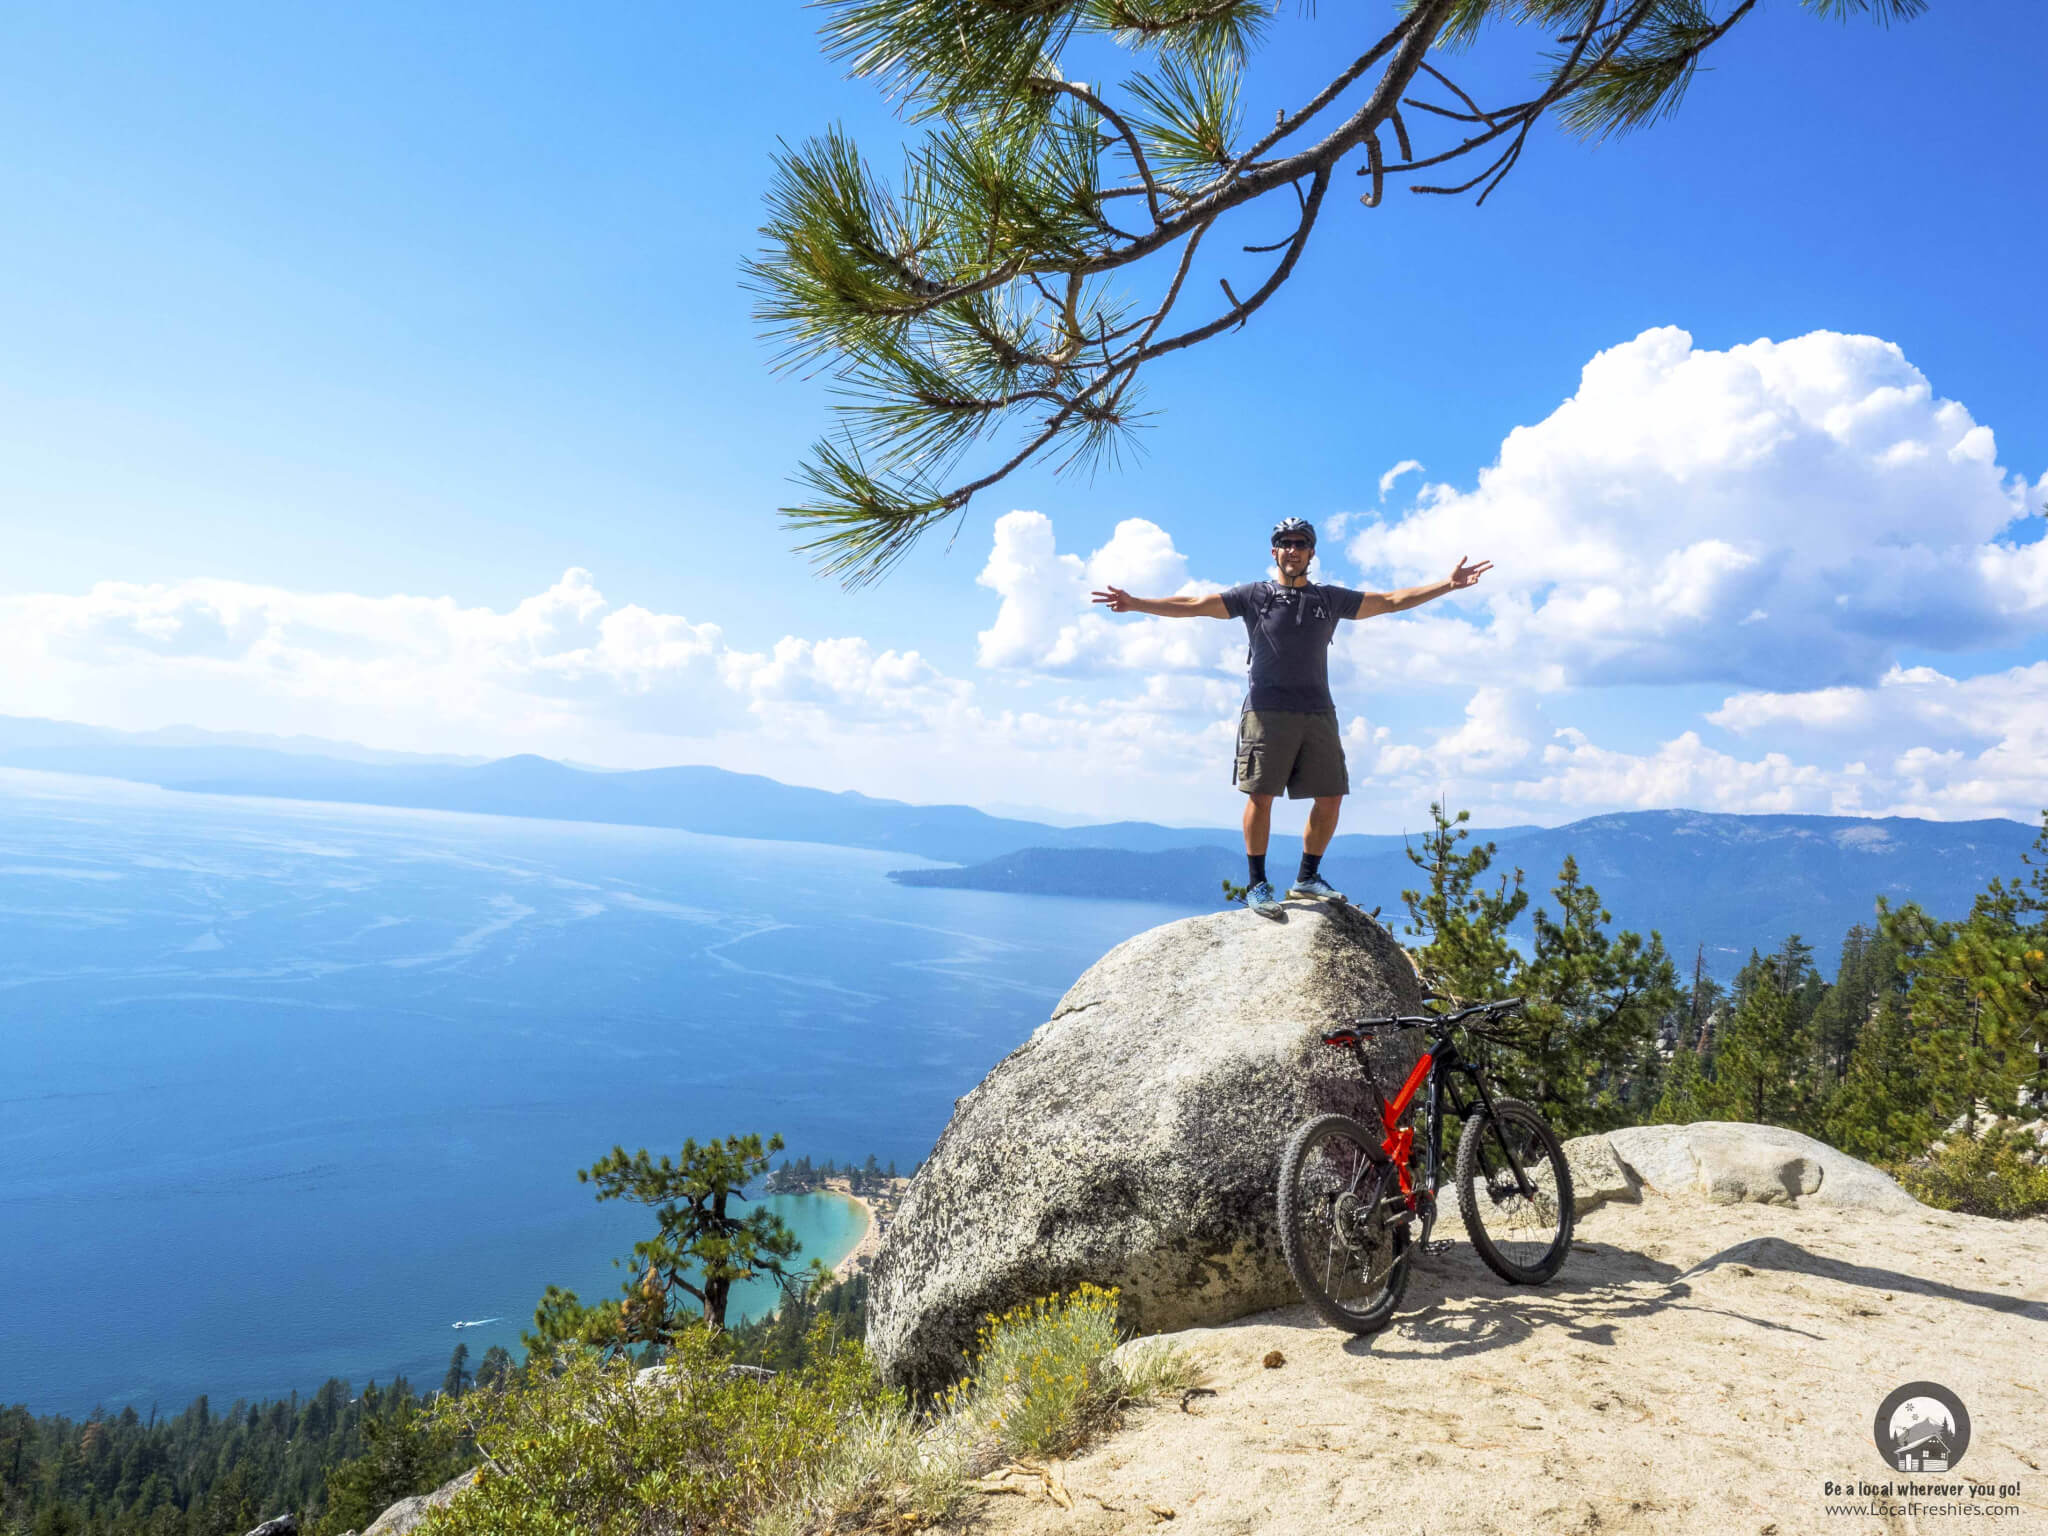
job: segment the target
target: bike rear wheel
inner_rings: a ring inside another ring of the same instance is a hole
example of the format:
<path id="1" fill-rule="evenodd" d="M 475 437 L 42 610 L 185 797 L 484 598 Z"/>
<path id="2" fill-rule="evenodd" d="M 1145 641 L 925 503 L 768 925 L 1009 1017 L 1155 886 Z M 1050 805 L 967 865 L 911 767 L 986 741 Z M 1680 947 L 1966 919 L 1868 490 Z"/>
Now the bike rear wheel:
<path id="1" fill-rule="evenodd" d="M 1554 1276 L 1568 1252 L 1576 1215 L 1568 1161 L 1554 1132 L 1533 1107 L 1519 1100 L 1494 1098 L 1491 1115 L 1479 1110 L 1466 1120 L 1460 1139 L 1455 1167 L 1460 1212 L 1473 1245 L 1487 1265 L 1510 1283 L 1540 1283 Z M 1528 1184 L 1517 1178 L 1518 1168 Z"/>
<path id="2" fill-rule="evenodd" d="M 1316 1117 L 1299 1128 L 1283 1156 L 1278 1201 L 1282 1253 L 1302 1296 L 1325 1322 L 1358 1335 L 1386 1327 L 1406 1289 L 1411 1248 L 1409 1223 L 1390 1224 L 1406 1211 L 1394 1170 L 1380 1150 L 1380 1138 L 1359 1122 L 1335 1114 Z"/>

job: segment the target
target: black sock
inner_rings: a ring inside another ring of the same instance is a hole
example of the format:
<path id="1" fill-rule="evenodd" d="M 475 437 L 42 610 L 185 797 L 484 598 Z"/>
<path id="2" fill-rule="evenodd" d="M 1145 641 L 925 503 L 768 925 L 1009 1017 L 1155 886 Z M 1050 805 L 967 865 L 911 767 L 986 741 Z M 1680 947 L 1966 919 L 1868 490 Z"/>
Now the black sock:
<path id="1" fill-rule="evenodd" d="M 1305 882 L 1318 875 L 1321 855 L 1304 852 L 1301 859 L 1297 882 Z"/>
<path id="2" fill-rule="evenodd" d="M 1265 866 L 1266 858 L 1265 854 L 1247 854 L 1249 870 L 1249 882 L 1254 885 L 1265 882 L 1267 878 Z"/>

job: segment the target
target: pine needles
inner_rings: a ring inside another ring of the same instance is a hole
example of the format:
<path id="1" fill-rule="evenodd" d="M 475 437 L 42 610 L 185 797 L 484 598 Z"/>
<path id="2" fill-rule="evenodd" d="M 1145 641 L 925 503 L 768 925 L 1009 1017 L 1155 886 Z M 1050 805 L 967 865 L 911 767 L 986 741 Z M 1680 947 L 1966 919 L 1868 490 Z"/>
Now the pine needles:
<path id="1" fill-rule="evenodd" d="M 837 397 L 838 428 L 816 443 L 797 476 L 807 496 L 783 515 L 824 570 L 853 585 L 875 579 L 982 490 L 1040 457 L 1064 473 L 1117 464 L 1143 422 L 1137 378 L 1149 362 L 1243 327 L 1288 280 L 1311 237 L 1340 164 L 1372 177 L 1361 204 L 1380 209 L 1387 184 L 1460 161 L 1481 167 L 1470 177 L 1411 191 L 1488 198 L 1516 166 L 1535 123 L 1554 111 L 1573 132 L 1595 139 L 1644 127 L 1677 109 L 1708 51 L 1755 8 L 1758 0 L 1405 0 L 1387 31 L 1337 51 L 1329 84 L 1248 144 L 1241 108 L 1246 71 L 1276 20 L 1270 0 L 819 0 L 824 51 L 876 85 L 924 130 L 895 179 L 883 177 L 839 128 L 779 151 L 767 195 L 762 249 L 745 271 L 779 367 L 829 372 Z M 1535 90 L 1524 100 L 1484 108 L 1426 57 L 1475 44 L 1491 20 L 1549 38 Z M 1120 47 L 1141 66 L 1113 89 L 1067 78 L 1071 50 Z M 1819 16 L 1910 20 L 1927 0 L 1801 0 Z M 1235 245 L 1205 235 L 1256 204 L 1262 216 Z M 1414 142 L 1410 114 L 1450 141 L 1435 149 Z"/>

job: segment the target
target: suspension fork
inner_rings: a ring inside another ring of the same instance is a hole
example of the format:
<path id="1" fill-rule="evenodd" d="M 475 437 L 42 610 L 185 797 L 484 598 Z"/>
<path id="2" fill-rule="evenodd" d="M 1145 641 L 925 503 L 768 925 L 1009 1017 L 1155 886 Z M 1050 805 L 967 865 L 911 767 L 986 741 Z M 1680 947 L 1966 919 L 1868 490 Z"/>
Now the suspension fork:
<path id="1" fill-rule="evenodd" d="M 1513 1174 L 1518 1192 L 1523 1199 L 1534 1200 L 1536 1192 L 1534 1186 L 1520 1162 L 1509 1145 L 1483 1076 L 1472 1066 L 1461 1063 L 1475 1086 L 1480 1104 L 1507 1166 Z"/>

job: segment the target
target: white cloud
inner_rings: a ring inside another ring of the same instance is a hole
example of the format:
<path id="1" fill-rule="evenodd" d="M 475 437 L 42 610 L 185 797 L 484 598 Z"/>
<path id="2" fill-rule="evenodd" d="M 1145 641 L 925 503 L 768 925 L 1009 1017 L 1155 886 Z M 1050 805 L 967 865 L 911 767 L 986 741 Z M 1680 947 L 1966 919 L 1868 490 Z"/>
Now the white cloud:
<path id="1" fill-rule="evenodd" d="M 1992 433 L 1956 401 L 1941 399 L 1892 343 L 1821 331 L 1780 343 L 1764 340 L 1720 352 L 1696 350 L 1686 332 L 1666 327 L 1599 354 L 1585 367 L 1577 393 L 1539 424 L 1514 430 L 1471 490 L 1429 484 L 1405 518 L 1369 523 L 1348 546 L 1370 578 L 1398 586 L 1435 577 L 1464 554 L 1496 561 L 1484 587 L 1495 645 L 1472 651 L 1474 666 L 1506 667 L 1529 684 L 1719 681 L 1813 687 L 1875 680 L 1904 636 L 1923 647 L 1959 650 L 2014 642 L 2048 629 L 2048 546 L 2016 543 L 2034 518 L 2024 481 L 1999 468 Z"/>
<path id="2" fill-rule="evenodd" d="M 1419 461 L 1411 458 L 1402 460 L 1383 473 L 1379 478 L 1378 485 L 1379 497 L 1383 502 L 1395 484 L 1404 474 L 1424 472 L 1425 466 Z"/>
<path id="3" fill-rule="evenodd" d="M 1149 598 L 1216 592 L 1221 584 L 1194 582 L 1170 535 L 1146 519 L 1119 522 L 1110 541 L 1086 558 L 1057 552 L 1052 521 L 1037 511 L 1012 511 L 996 521 L 990 558 L 976 580 L 998 593 L 1002 600 L 993 626 L 979 635 L 978 660 L 983 667 L 1079 677 L 1121 670 L 1182 672 L 1218 670 L 1234 646 L 1223 625 L 1210 621 L 1112 614 L 1091 602 L 1090 593 L 1113 586 Z"/>
<path id="4" fill-rule="evenodd" d="M 1028 708 L 1004 699 L 1002 678 L 953 678 L 915 652 L 877 649 L 861 637 L 783 638 L 761 652 L 731 647 L 718 625 L 608 601 L 588 573 L 572 570 L 550 588 L 500 612 L 448 600 L 291 592 L 227 582 L 100 586 L 82 595 L 0 598 L 0 713 L 53 715 L 132 729 L 171 724 L 339 737 L 384 747 L 467 752 L 534 751 L 625 766 L 694 760 L 901 798 L 1051 800 L 1103 815 L 1226 822 L 1237 808 L 1226 788 L 1240 681 L 1237 625 L 1187 622 L 1107 637 L 1090 670 L 1077 667 L 1056 696 Z M 1402 730 L 1347 712 L 1356 826 L 1395 825 L 1440 791 L 1497 819 L 1558 819 L 1601 809 L 1685 805 L 1714 809 L 2031 816 L 2048 794 L 2048 662 L 1962 681 L 1926 668 L 1892 671 L 1878 687 L 1732 694 L 1707 721 L 1758 745 L 1747 754 L 1717 750 L 1687 729 L 1647 753 L 1618 752 L 1559 719 L 1583 694 L 1546 694 L 1505 681 L 1467 690 L 1459 719 Z M 1485 633 L 1459 621 L 1412 619 L 1382 629 L 1413 679 L 1441 682 L 1475 659 L 1458 647 L 1485 643 Z M 1173 630 L 1223 635 L 1234 654 L 1213 666 L 1149 667 L 1128 658 L 1158 651 Z M 1142 524 L 1105 547 L 1172 577 L 1179 557 Z M 996 541 L 1016 569 L 1020 529 L 1050 551 L 1050 528 L 1025 519 Z M 1084 583 L 1103 552 L 1077 564 Z"/>
<path id="5" fill-rule="evenodd" d="M 2009 814 L 2031 821 L 2048 802 L 2048 662 L 2036 662 L 1959 680 L 1929 667 L 1893 668 L 1874 688 L 1839 688 L 1793 693 L 1753 692 L 1733 695 L 1707 719 L 1745 738 L 1788 744 L 1806 752 L 1844 754 L 1868 764 L 1866 797 L 1929 814 Z"/>
<path id="6" fill-rule="evenodd" d="M 2048 660 L 1975 677 L 1901 663 L 1896 650 L 2004 644 L 2048 632 L 2048 543 L 2018 543 L 2028 490 L 1998 466 L 1992 435 L 1881 341 L 1827 333 L 1709 353 L 1672 330 L 1650 332 L 1591 361 L 1575 396 L 1543 422 L 1513 433 L 1473 488 L 1423 483 L 1402 516 L 1360 513 L 1349 548 L 1379 587 L 1434 578 L 1463 554 L 1498 562 L 1481 587 L 1411 614 L 1341 626 L 1331 660 L 1356 793 L 1347 825 L 1399 827 L 1441 790 L 1493 819 L 1558 820 L 1603 809 L 1651 807 L 2034 817 L 2048 794 Z M 1226 788 L 1245 649 L 1241 624 L 1108 614 L 1088 594 L 1110 584 L 1148 596 L 1213 593 L 1164 527 L 1130 518 L 1093 552 L 1061 552 L 1049 517 L 1020 510 L 998 519 L 979 582 L 992 596 L 973 677 L 859 636 L 795 637 L 744 649 L 715 621 L 613 602 L 582 569 L 502 611 L 431 597 L 299 592 L 227 581 L 100 585 L 85 593 L 0 597 L 0 710 L 137 729 L 166 725 L 335 737 L 387 748 L 469 753 L 535 752 L 621 766 L 702 760 L 800 782 L 919 800 L 1015 800 L 1115 816 L 1227 823 L 1238 807 Z M 1604 740 L 1602 683 L 1733 682 L 1703 717 L 1696 692 L 1632 691 L 1629 751 Z M 1404 460 L 1382 480 L 1388 489 L 1422 467 Z"/>
<path id="7" fill-rule="evenodd" d="M 234 729 L 311 732 L 398 747 L 451 748 L 450 736 L 470 735 L 473 750 L 540 749 L 595 731 L 646 730 L 700 739 L 754 716 L 824 708 L 846 723 L 900 718 L 955 699 L 971 685 L 942 677 L 916 653 L 874 652 L 865 639 L 783 640 L 766 654 L 730 648 L 718 625 L 608 602 L 587 571 L 571 569 L 554 585 L 504 611 L 462 607 L 449 598 L 302 593 L 217 580 L 160 585 L 102 584 L 83 595 L 0 598 L 0 656 L 7 658 L 0 711 L 95 718 L 126 727 L 194 722 Z"/>

